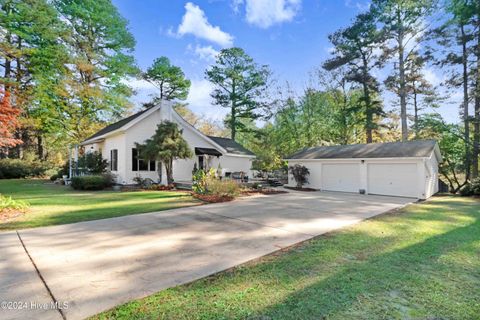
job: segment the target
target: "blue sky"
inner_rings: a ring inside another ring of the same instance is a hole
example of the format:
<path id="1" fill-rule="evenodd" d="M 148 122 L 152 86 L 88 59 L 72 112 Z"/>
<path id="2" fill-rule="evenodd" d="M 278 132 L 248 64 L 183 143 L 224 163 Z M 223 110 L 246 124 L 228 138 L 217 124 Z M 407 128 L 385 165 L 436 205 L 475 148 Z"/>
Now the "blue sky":
<path id="1" fill-rule="evenodd" d="M 327 36 L 339 28 L 347 26 L 358 12 L 366 8 L 368 1 L 358 0 L 224 0 L 183 1 L 145 0 L 140 1 L 124 0 L 112 0 L 120 12 L 129 22 L 129 27 L 137 41 L 135 57 L 139 66 L 144 70 L 159 56 L 168 56 L 174 64 L 180 66 L 192 83 L 188 103 L 195 112 L 217 120 L 222 118 L 226 110 L 213 106 L 209 97 L 211 86 L 204 78 L 204 71 L 213 61 L 214 54 L 224 47 L 240 46 L 260 64 L 269 64 L 280 85 L 288 81 L 293 88 L 299 92 L 307 85 L 310 73 L 328 57 L 331 46 Z M 149 84 L 141 81 L 131 81 L 138 93 L 132 100 L 137 103 L 148 100 L 148 96 L 152 89 Z M 458 117 L 456 107 L 443 106 L 440 111 L 449 121 L 455 121 Z M 438 75 L 433 69 L 425 70 L 433 82 L 440 82 Z M 389 109 L 388 101 L 385 108 Z"/>

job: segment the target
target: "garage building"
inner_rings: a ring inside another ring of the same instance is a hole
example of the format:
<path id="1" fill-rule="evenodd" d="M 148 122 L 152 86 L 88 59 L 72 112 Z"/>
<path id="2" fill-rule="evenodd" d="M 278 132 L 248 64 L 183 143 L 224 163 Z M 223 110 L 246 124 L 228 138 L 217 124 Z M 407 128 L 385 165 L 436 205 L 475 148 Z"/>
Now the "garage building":
<path id="1" fill-rule="evenodd" d="M 289 167 L 299 163 L 309 169 L 310 173 L 308 177 L 309 183 L 305 186 L 324 191 L 332 191 L 360 193 L 427 199 L 438 191 L 438 166 L 442 161 L 439 147 L 435 140 L 421 140 L 416 141 L 385 143 L 380 143 L 317 147 L 305 149 L 294 154 L 287 159 Z M 287 181 L 290 186 L 295 186 L 296 182 L 290 173 Z"/>

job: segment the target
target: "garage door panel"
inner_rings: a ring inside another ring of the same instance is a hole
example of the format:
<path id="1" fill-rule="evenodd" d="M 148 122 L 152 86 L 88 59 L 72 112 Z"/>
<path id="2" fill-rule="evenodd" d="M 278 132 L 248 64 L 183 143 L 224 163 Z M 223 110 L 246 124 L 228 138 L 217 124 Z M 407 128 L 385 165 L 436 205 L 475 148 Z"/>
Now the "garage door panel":
<path id="1" fill-rule="evenodd" d="M 360 186 L 360 169 L 359 164 L 324 164 L 322 167 L 322 189 L 328 191 L 359 192 Z"/>
<path id="2" fill-rule="evenodd" d="M 387 164 L 373 163 L 368 165 L 368 193 L 372 194 L 411 197 L 418 197 L 418 192 L 417 188 L 418 184 L 418 171 L 416 163 L 389 163 Z"/>

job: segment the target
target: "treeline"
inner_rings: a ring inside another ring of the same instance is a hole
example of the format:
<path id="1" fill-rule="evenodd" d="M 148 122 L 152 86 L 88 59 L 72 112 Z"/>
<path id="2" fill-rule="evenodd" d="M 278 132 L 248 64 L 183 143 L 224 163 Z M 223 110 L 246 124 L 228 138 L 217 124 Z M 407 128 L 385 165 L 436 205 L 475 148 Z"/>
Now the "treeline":
<path id="1" fill-rule="evenodd" d="M 355 17 L 351 24 L 329 35 L 329 39 L 332 45 L 331 56 L 314 74 L 303 95 L 290 94 L 288 89 L 282 89 L 282 97 L 274 102 L 275 110 L 266 126 L 254 135 L 245 138 L 243 142 L 262 156 L 257 166 L 270 169 L 280 167 L 284 157 L 301 148 L 320 145 L 400 141 L 412 139 L 438 139 L 444 158 L 441 171 L 452 191 L 458 191 L 468 180 L 478 177 L 480 134 L 480 3 L 476 0 L 448 0 L 444 1 L 422 0 L 373 0 L 369 9 Z M 436 109 L 441 105 L 457 110 L 462 121 L 451 123 L 452 119 L 443 119 Z M 439 84 L 430 83 L 426 74 L 429 68 L 441 74 Z"/>
<path id="2" fill-rule="evenodd" d="M 20 158 L 36 157 L 42 160 L 57 156 L 48 152 L 65 148 L 68 144 L 80 141 L 98 129 L 103 123 L 111 121 L 123 115 L 129 106 L 127 98 L 132 94 L 132 90 L 123 82 L 125 78 L 138 72 L 132 53 L 135 41 L 127 26 L 127 22 L 118 12 L 109 0 L 0 0 L 0 93 L 2 109 L 0 151 L 4 156 Z"/>
<path id="3" fill-rule="evenodd" d="M 301 148 L 323 145 L 380 142 L 435 138 L 439 141 L 445 161 L 441 166 L 441 172 L 453 191 L 457 191 L 469 180 L 478 176 L 480 140 L 480 3 L 476 0 L 372 0 L 369 9 L 357 15 L 349 25 L 330 34 L 331 56 L 314 71 L 303 93 L 297 93 L 287 85 L 278 87 L 268 66 L 257 64 L 242 48 L 229 48 L 221 51 L 212 65 L 205 71 L 205 76 L 215 87 L 212 96 L 214 103 L 229 110 L 223 128 L 190 112 L 185 106 L 178 107 L 179 112 L 209 134 L 229 135 L 258 154 L 255 166 L 263 170 L 275 170 L 284 167 L 283 158 Z M 160 99 L 182 101 L 187 97 L 190 82 L 179 67 L 172 65 L 167 57 L 157 58 L 149 69 L 142 72 L 136 67 L 132 53 L 135 42 L 126 22 L 109 0 L 0 0 L 0 95 L 1 99 L 0 154 L 13 158 L 25 158 L 27 153 L 40 159 L 52 159 L 56 153 L 70 143 L 78 143 L 105 124 L 116 120 L 129 109 L 128 97 L 133 93 L 125 80 L 131 76 L 141 77 L 158 88 L 157 94 L 145 107 L 153 105 Z M 436 110 L 441 105 L 457 110 L 461 120 L 456 123 L 444 120 Z M 430 83 L 426 74 L 431 69 L 442 75 L 437 83 Z"/>

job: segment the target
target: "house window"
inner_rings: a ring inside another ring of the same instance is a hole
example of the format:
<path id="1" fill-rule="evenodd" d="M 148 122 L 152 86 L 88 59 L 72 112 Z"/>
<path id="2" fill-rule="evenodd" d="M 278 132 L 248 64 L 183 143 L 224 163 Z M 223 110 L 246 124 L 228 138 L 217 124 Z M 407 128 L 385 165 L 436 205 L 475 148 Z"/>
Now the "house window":
<path id="1" fill-rule="evenodd" d="M 110 170 L 113 171 L 117 171 L 118 169 L 118 150 L 116 149 L 112 149 L 110 152 Z"/>
<path id="2" fill-rule="evenodd" d="M 153 160 L 146 160 L 139 158 L 138 154 L 138 150 L 136 148 L 132 148 L 132 171 L 155 171 L 156 169 L 155 161 Z"/>

